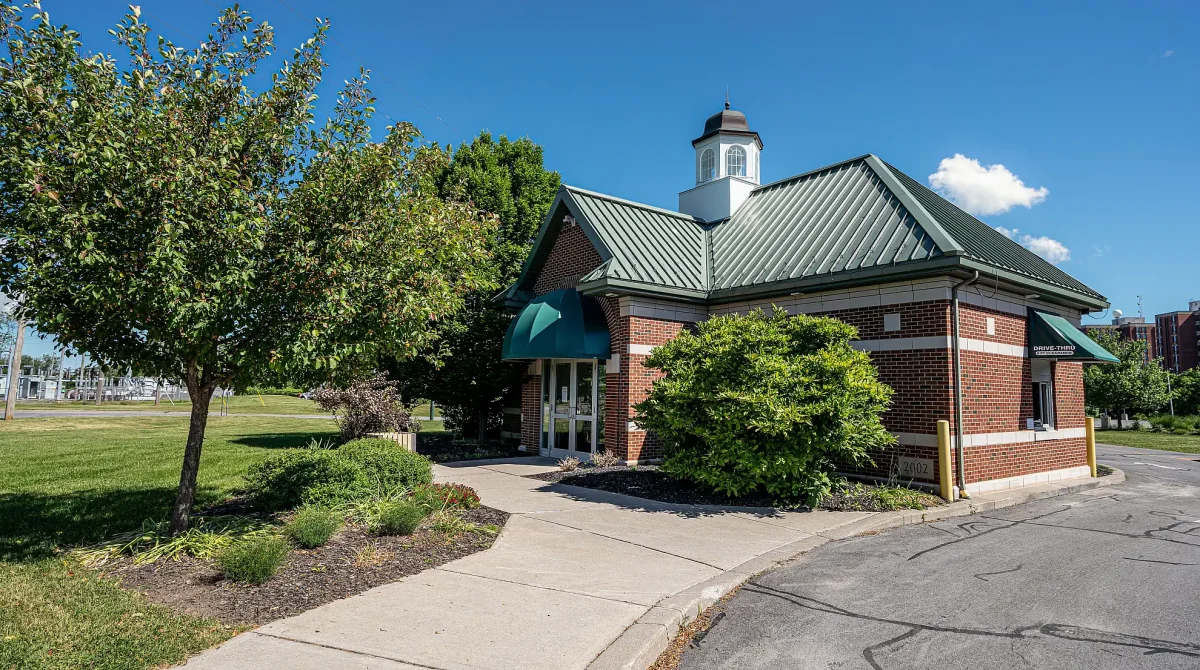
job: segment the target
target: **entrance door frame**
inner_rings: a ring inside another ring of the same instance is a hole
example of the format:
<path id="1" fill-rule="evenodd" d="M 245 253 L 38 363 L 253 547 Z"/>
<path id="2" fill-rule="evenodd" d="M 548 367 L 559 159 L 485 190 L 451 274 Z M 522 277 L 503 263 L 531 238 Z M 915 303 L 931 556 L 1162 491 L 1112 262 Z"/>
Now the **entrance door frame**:
<path id="1" fill-rule="evenodd" d="M 543 445 L 551 458 L 562 458 L 573 456 L 582 460 L 590 460 L 597 445 L 598 430 L 597 411 L 599 404 L 599 359 L 571 359 L 544 359 L 543 374 L 549 379 L 548 388 L 551 397 L 543 399 L 543 407 L 548 410 L 548 428 L 544 433 L 547 444 Z M 578 363 L 588 363 L 592 364 L 591 385 L 591 415 L 577 414 Z M 570 373 L 568 382 L 568 409 L 566 413 L 556 412 L 559 384 L 557 373 L 559 364 L 569 364 Z M 576 451 L 576 421 L 589 421 L 591 451 Z M 565 448 L 557 444 L 555 425 L 556 418 L 568 421 L 568 443 Z"/>

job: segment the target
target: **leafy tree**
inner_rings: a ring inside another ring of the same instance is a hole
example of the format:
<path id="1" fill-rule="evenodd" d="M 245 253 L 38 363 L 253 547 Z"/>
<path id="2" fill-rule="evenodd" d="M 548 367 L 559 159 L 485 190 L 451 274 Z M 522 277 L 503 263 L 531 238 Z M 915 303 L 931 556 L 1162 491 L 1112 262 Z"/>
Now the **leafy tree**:
<path id="1" fill-rule="evenodd" d="M 1200 415 L 1200 366 L 1172 376 L 1172 388 L 1175 398 L 1174 402 L 1176 414 L 1187 415 Z"/>
<path id="2" fill-rule="evenodd" d="M 430 324 L 460 308 L 464 294 L 487 287 L 485 244 L 495 225 L 466 204 L 443 200 L 421 186 L 432 166 L 415 148 L 416 130 L 403 122 L 390 127 L 383 141 L 371 140 L 369 122 L 374 110 L 365 72 L 345 86 L 330 120 L 314 125 L 313 107 L 328 24 L 323 22 L 270 79 L 254 79 L 258 67 L 273 50 L 273 28 L 234 8 L 222 11 L 205 43 L 188 50 L 151 35 L 134 7 L 112 34 L 129 51 L 126 70 L 109 56 L 81 54 L 80 36 L 38 11 L 26 29 L 19 10 L 4 2 L 1 34 L 8 54 L 0 60 L 0 232 L 0 290 L 25 296 L 19 309 L 39 330 L 104 365 L 185 380 L 193 402 L 177 501 L 172 511 L 171 532 L 186 530 L 194 496 L 210 396 L 217 386 L 242 388 L 268 369 L 306 370 L 325 378 L 387 352 L 400 357 L 421 350 L 433 336 Z M 250 90 L 250 81 L 266 82 L 260 93 Z"/>
<path id="3" fill-rule="evenodd" d="M 829 491 L 837 464 L 868 461 L 868 451 L 895 443 L 879 418 L 887 407 L 893 390 L 881 382 L 867 354 L 854 350 L 849 343 L 858 336 L 855 327 L 828 317 L 790 316 L 780 309 L 770 317 L 757 310 L 746 316 L 732 315 L 713 318 L 698 324 L 695 334 L 687 330 L 649 355 L 644 365 L 667 373 L 655 383 L 647 399 L 637 405 L 637 422 L 663 442 L 667 450 L 662 468 L 675 477 L 688 479 L 732 497 L 762 491 L 784 500 L 801 500 L 812 506 Z"/>
<path id="4" fill-rule="evenodd" d="M 1104 348 L 1119 359 L 1119 363 L 1088 365 L 1084 371 L 1085 402 L 1088 406 L 1105 412 L 1113 410 L 1156 412 L 1169 402 L 1167 379 L 1168 372 L 1162 367 L 1160 358 L 1146 362 L 1147 342 L 1142 340 L 1129 340 L 1121 338 L 1118 334 L 1105 331 L 1093 331 L 1089 335 Z"/>
<path id="5" fill-rule="evenodd" d="M 473 427 L 481 440 L 489 430 L 499 427 L 505 396 L 520 384 L 525 365 L 501 360 L 502 341 L 511 317 L 489 305 L 490 293 L 479 291 L 467 296 L 465 309 L 438 323 L 438 345 L 427 350 L 424 356 L 391 366 L 393 378 L 402 381 L 402 391 L 407 399 L 426 398 L 439 403 L 450 426 L 459 430 Z M 501 226 L 490 244 L 492 262 L 482 269 L 497 286 L 506 286 L 514 282 L 560 185 L 560 175 L 543 167 L 543 149 L 526 137 L 513 141 L 502 135 L 498 140 L 485 131 L 468 144 L 460 145 L 451 157 L 448 149 L 443 154 L 444 168 L 433 181 L 442 197 L 466 201 L 497 216 Z"/>

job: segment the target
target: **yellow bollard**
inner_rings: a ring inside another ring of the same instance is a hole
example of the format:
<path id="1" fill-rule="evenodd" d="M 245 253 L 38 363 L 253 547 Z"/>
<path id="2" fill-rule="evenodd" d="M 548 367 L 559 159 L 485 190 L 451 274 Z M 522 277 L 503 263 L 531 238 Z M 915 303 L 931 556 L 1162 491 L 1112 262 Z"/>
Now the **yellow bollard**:
<path id="1" fill-rule="evenodd" d="M 937 434 L 939 461 L 940 487 L 940 496 L 947 501 L 953 501 L 952 466 L 951 468 L 949 423 L 945 420 L 938 420 L 937 425 Z"/>
<path id="2" fill-rule="evenodd" d="M 1097 477 L 1096 447 L 1094 421 L 1091 417 L 1085 417 L 1085 427 L 1087 454 L 1087 462 L 1090 469 L 1091 477 Z"/>

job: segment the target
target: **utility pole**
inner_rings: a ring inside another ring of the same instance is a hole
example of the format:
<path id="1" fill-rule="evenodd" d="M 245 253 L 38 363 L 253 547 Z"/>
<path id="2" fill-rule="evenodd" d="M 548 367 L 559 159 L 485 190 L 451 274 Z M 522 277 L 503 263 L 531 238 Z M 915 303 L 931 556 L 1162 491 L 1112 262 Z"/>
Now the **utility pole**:
<path id="1" fill-rule="evenodd" d="M 98 406 L 102 404 L 102 399 L 105 379 L 102 364 L 97 363 L 98 374 L 96 390 L 95 403 Z"/>
<path id="2" fill-rule="evenodd" d="M 65 355 L 65 349 L 60 350 L 60 356 L 58 365 L 56 389 L 54 401 L 58 402 L 60 396 L 65 397 L 65 394 L 62 393 L 63 377 L 63 370 Z"/>
<path id="3" fill-rule="evenodd" d="M 14 415 L 17 391 L 19 386 L 20 368 L 24 336 L 25 320 L 21 317 L 17 323 L 17 331 L 14 344 L 12 360 L 9 371 L 8 390 L 6 394 L 6 404 L 4 418 L 5 422 L 14 420 Z"/>

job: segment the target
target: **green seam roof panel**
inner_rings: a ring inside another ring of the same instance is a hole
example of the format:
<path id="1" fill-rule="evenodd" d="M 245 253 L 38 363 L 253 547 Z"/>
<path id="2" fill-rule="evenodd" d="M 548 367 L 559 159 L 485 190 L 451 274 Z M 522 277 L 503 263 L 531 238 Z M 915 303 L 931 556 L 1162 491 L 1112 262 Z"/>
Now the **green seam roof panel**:
<path id="1" fill-rule="evenodd" d="M 861 158 L 753 190 L 748 200 L 730 219 L 717 225 L 712 231 L 713 289 L 727 289 L 803 278 L 877 266 L 890 266 L 929 259 L 943 255 L 932 237 Z"/>
<path id="2" fill-rule="evenodd" d="M 1120 363 L 1117 358 L 1064 318 L 1060 316 L 1030 309 L 1028 322 L 1030 357 L 1036 359 L 1046 359 L 1111 363 Z"/>
<path id="3" fill-rule="evenodd" d="M 610 337 L 604 312 L 596 299 L 582 295 L 573 289 L 560 289 L 536 297 L 523 307 L 510 323 L 502 344 L 502 360 L 550 358 L 591 358 L 606 359 L 611 357 Z"/>
<path id="4" fill-rule="evenodd" d="M 565 187 L 578 210 L 600 237 L 615 261 L 608 264 L 604 276 L 656 285 L 703 291 L 707 289 L 703 263 L 704 245 L 704 230 L 698 219 L 685 215 L 571 187 Z"/>
<path id="5" fill-rule="evenodd" d="M 963 253 L 981 262 L 1053 284 L 1097 298 L 1103 297 L 1096 292 L 1003 234 L 954 205 L 912 178 L 885 162 L 886 167 L 893 172 L 903 186 L 962 247 Z"/>

